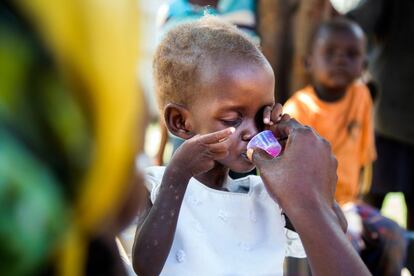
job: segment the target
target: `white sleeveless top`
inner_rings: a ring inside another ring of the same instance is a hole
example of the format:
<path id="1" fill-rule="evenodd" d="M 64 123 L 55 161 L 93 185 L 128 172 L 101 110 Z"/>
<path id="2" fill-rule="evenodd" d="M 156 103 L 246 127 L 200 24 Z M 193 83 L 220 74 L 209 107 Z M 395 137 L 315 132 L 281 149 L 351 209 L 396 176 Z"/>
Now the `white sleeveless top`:
<path id="1" fill-rule="evenodd" d="M 229 191 L 234 191 L 246 188 L 247 193 L 220 191 L 208 187 L 193 178 L 189 182 L 180 211 L 173 243 L 161 275 L 276 275 L 283 275 L 283 263 L 285 256 L 306 257 L 303 247 L 297 234 L 284 228 L 285 221 L 278 204 L 271 200 L 259 176 L 248 176 L 241 179 L 233 180 L 229 178 L 226 185 Z M 165 167 L 151 167 L 146 169 L 146 184 L 151 194 L 151 202 L 155 201 L 161 182 Z"/>

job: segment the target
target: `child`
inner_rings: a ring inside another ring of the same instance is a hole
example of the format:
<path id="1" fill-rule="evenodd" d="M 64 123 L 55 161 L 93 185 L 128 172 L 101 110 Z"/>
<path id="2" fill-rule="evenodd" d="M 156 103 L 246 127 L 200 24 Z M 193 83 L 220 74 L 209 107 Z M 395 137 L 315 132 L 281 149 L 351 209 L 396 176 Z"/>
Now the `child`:
<path id="1" fill-rule="evenodd" d="M 258 34 L 256 31 L 256 21 L 255 17 L 256 1 L 252 0 L 171 0 L 160 9 L 160 17 L 165 19 L 162 26 L 162 33 L 181 23 L 193 21 L 201 18 L 206 13 L 214 15 L 227 22 L 234 24 L 246 34 L 254 40 L 259 40 Z M 160 122 L 161 134 L 160 146 L 155 158 L 155 163 L 159 165 L 164 164 L 163 160 L 164 152 L 167 141 L 168 138 L 173 147 L 173 154 L 181 144 L 185 141 L 174 136 L 168 137 L 168 132 L 164 122 Z M 233 178 L 240 178 L 249 174 L 256 174 L 255 169 L 251 172 L 242 174 L 231 172 L 228 174 Z M 165 16 L 161 16 L 164 12 Z"/>
<path id="2" fill-rule="evenodd" d="M 304 256 L 300 242 L 295 233 L 291 232 L 286 236 L 285 222 L 280 208 L 288 215 L 301 237 L 315 273 L 325 274 L 332 270 L 354 273 L 367 273 L 366 269 L 356 255 L 350 249 L 339 223 L 340 216 L 332 209 L 336 162 L 333 158 L 327 144 L 310 130 L 290 120 L 288 116 L 281 116 L 281 105 L 275 105 L 273 93 L 274 79 L 272 69 L 257 47 L 244 35 L 234 27 L 213 18 L 205 18 L 198 21 L 181 25 L 169 31 L 158 47 L 154 62 L 154 72 L 159 104 L 163 111 L 165 122 L 171 133 L 186 140 L 173 157 L 167 167 L 155 167 L 147 169 L 147 182 L 150 193 L 150 207 L 137 230 L 133 252 L 133 269 L 140 275 L 229 275 L 282 275 L 285 255 Z M 263 153 L 257 150 L 248 158 L 246 146 L 250 139 L 264 127 L 264 123 L 279 136 L 289 136 L 282 158 L 265 160 Z M 250 176 L 237 180 L 228 179 L 229 169 L 238 172 L 247 172 L 255 167 L 255 162 L 262 176 Z M 316 162 L 308 161 L 317 151 L 320 159 Z M 340 253 L 343 259 L 330 258 Z M 338 246 L 334 249 L 328 245 L 334 243 Z"/>
<path id="3" fill-rule="evenodd" d="M 306 61 L 306 65 L 312 77 L 313 84 L 294 94 L 287 102 L 284 107 L 285 111 L 301 123 L 312 127 L 323 137 L 331 143 L 332 149 L 338 160 L 338 182 L 335 197 L 347 215 L 349 227 L 349 233 L 355 246 L 374 275 L 399 275 L 403 266 L 405 245 L 402 236 L 402 231 L 394 222 L 381 216 L 378 211 L 366 205 L 357 202 L 359 193 L 361 169 L 369 167 L 375 158 L 375 148 L 373 134 L 372 111 L 372 103 L 369 92 L 366 86 L 357 80 L 360 76 L 364 67 L 365 57 L 365 39 L 361 28 L 353 22 L 341 18 L 323 23 L 316 31 L 312 39 L 310 53 Z"/>

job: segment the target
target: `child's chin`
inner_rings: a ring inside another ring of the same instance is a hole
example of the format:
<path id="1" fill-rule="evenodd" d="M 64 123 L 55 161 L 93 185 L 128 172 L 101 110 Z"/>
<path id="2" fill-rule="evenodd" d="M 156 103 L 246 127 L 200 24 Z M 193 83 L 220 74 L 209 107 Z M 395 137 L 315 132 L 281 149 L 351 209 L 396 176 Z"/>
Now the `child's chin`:
<path id="1" fill-rule="evenodd" d="M 342 78 L 344 79 L 337 79 L 332 82 L 331 85 L 330 85 L 332 89 L 337 90 L 346 89 L 352 82 L 353 81 L 347 78 Z"/>
<path id="2" fill-rule="evenodd" d="M 248 165 L 244 164 L 242 165 L 231 167 L 230 166 L 230 170 L 237 173 L 247 173 L 251 171 L 255 168 L 255 165 L 251 164 Z"/>

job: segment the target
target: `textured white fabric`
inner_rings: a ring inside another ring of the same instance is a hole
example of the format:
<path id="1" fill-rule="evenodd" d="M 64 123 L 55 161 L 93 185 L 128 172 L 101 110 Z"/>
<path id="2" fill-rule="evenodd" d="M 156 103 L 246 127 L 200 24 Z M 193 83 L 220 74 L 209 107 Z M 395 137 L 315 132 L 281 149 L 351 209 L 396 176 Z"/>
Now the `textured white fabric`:
<path id="1" fill-rule="evenodd" d="M 280 207 L 270 198 L 259 176 L 249 176 L 244 178 L 235 180 L 229 179 L 226 186 L 233 188 L 238 185 L 250 187 L 248 193 L 237 193 L 215 190 L 204 185 L 193 178 L 189 182 L 180 211 L 174 241 L 165 265 L 162 271 L 161 275 L 283 275 L 283 262 L 285 256 L 305 257 L 303 248 L 297 234 L 290 231 L 289 235 L 284 227 L 285 223 Z M 151 167 L 146 170 L 147 187 L 151 192 L 151 202 L 155 201 L 161 182 L 165 167 Z"/>

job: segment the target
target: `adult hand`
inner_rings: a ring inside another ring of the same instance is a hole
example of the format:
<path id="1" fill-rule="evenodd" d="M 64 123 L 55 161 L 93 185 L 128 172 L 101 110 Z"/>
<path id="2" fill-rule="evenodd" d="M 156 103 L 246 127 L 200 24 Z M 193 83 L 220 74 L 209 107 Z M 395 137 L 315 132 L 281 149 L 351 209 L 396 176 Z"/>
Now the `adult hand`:
<path id="1" fill-rule="evenodd" d="M 330 145 L 326 140 L 321 137 L 310 128 L 302 125 L 287 116 L 283 116 L 279 123 L 273 125 L 276 137 L 288 137 L 283 154 L 276 158 L 271 159 L 268 154 L 259 149 L 249 152 L 250 157 L 260 171 L 260 175 L 269 193 L 279 204 L 293 222 L 296 215 L 317 208 L 332 208 L 338 216 L 337 208 L 334 208 L 334 196 L 337 179 L 336 170 L 337 166 L 337 162 L 332 153 Z"/>
<path id="2" fill-rule="evenodd" d="M 329 143 L 317 134 L 310 128 L 301 125 L 296 121 L 288 116 L 283 116 L 279 123 L 275 125 L 275 137 L 288 137 L 283 154 L 273 160 L 263 151 L 256 149 L 248 154 L 257 167 L 269 193 L 279 204 L 290 219 L 293 225 L 299 234 L 307 255 L 313 275 L 370 275 L 368 270 L 347 239 L 343 232 L 346 225 L 343 214 L 334 200 L 334 195 L 337 178 L 336 172 L 337 162 L 331 151 Z"/>
<path id="3" fill-rule="evenodd" d="M 266 106 L 263 111 L 263 125 L 264 123 L 266 129 L 270 129 L 270 126 L 272 126 L 279 122 L 281 119 L 283 114 L 282 113 L 282 109 L 283 111 L 282 105 L 278 103 L 273 104 L 275 105 L 270 106 Z"/>

